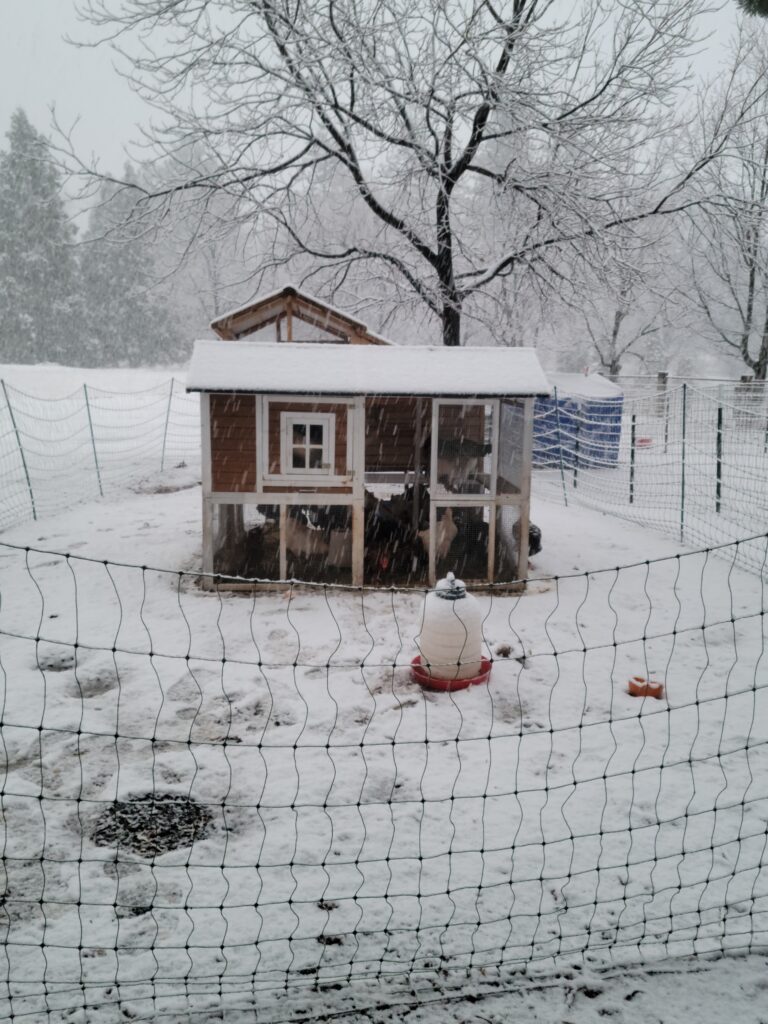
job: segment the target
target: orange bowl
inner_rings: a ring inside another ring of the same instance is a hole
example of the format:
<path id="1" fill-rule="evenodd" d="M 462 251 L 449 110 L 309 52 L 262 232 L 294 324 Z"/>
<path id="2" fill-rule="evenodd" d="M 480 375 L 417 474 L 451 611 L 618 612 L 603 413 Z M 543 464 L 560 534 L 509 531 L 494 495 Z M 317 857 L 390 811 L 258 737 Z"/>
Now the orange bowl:
<path id="1" fill-rule="evenodd" d="M 641 676 L 632 676 L 628 683 L 628 693 L 633 696 L 647 698 L 661 699 L 664 694 L 664 685 L 657 681 L 647 679 Z"/>

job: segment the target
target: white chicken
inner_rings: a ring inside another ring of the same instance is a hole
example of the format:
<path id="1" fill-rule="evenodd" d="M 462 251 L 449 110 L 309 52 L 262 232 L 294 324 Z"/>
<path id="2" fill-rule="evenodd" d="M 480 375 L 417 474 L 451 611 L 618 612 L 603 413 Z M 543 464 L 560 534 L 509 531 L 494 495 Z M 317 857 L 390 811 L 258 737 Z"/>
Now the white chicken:
<path id="1" fill-rule="evenodd" d="M 437 522 L 436 531 L 436 559 L 441 560 L 446 557 L 458 533 L 458 528 L 454 521 L 452 509 L 446 507 L 442 518 Z M 430 528 L 418 531 L 418 536 L 425 550 L 428 554 L 430 539 Z"/>

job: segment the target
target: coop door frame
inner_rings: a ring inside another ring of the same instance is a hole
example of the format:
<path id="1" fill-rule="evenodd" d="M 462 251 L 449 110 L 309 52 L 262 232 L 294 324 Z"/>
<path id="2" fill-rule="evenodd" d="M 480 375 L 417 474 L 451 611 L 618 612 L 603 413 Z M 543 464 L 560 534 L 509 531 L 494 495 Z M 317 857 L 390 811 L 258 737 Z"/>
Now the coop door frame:
<path id="1" fill-rule="evenodd" d="M 460 506 L 487 506 L 489 510 L 487 580 L 492 582 L 495 553 L 495 516 L 493 512 L 496 502 L 500 404 L 499 398 L 441 398 L 432 399 L 430 462 L 430 487 L 428 572 L 430 585 L 435 586 L 436 577 L 437 509 Z M 480 406 L 484 409 L 490 407 L 492 419 L 491 428 L 491 458 L 488 493 L 484 495 L 452 493 L 438 482 L 438 461 L 440 409 L 444 406 Z"/>

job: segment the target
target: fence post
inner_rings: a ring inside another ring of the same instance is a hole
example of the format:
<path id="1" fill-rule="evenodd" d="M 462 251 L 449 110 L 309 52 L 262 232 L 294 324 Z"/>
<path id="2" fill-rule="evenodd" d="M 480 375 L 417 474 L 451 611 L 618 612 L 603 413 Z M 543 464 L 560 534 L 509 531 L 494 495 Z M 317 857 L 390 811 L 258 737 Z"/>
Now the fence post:
<path id="1" fill-rule="evenodd" d="M 723 407 L 719 406 L 717 412 L 716 456 L 716 512 L 720 514 L 721 508 L 722 461 L 722 444 L 723 422 Z"/>
<path id="2" fill-rule="evenodd" d="M 575 429 L 574 454 L 573 481 L 573 486 L 574 490 L 577 488 L 580 451 L 580 422 L 577 418 Z"/>
<path id="3" fill-rule="evenodd" d="M 4 380 L 0 380 L 2 387 L 5 400 L 18 446 L 24 472 L 30 498 L 32 515 L 33 519 L 37 519 L 34 495 L 25 455 L 14 413 Z"/>
<path id="4" fill-rule="evenodd" d="M 171 379 L 167 406 L 165 423 L 162 443 L 161 460 L 161 473 L 164 469 L 164 463 L 166 451 L 166 446 L 169 423 L 175 379 L 172 377 Z"/>
<path id="5" fill-rule="evenodd" d="M 557 429 L 557 441 L 561 481 L 563 492 L 565 508 L 568 506 L 567 495 L 567 490 L 565 481 L 563 455 L 563 440 L 560 421 L 559 399 L 557 386 L 554 386 L 554 393 L 555 409 Z"/>
<path id="6" fill-rule="evenodd" d="M 658 416 L 665 415 L 667 403 L 668 381 L 668 371 L 659 371 L 657 375 L 657 382 L 656 389 L 657 393 L 656 402 L 656 413 Z"/>
<path id="7" fill-rule="evenodd" d="M 84 383 L 83 388 L 90 433 L 92 443 L 92 447 L 99 490 L 100 495 L 103 497 L 103 491 L 99 465 L 98 460 L 96 446 L 89 400 L 88 396 L 87 385 Z"/>
<path id="8" fill-rule="evenodd" d="M 687 409 L 687 384 L 684 382 L 682 386 L 682 421 L 681 444 L 681 494 L 680 517 L 680 537 L 681 543 L 684 539 L 685 513 L 686 462 L 686 443 Z"/>
<path id="9" fill-rule="evenodd" d="M 633 504 L 634 498 L 635 459 L 636 445 L 636 415 L 634 412 L 631 417 L 630 461 L 629 486 L 629 504 Z"/>

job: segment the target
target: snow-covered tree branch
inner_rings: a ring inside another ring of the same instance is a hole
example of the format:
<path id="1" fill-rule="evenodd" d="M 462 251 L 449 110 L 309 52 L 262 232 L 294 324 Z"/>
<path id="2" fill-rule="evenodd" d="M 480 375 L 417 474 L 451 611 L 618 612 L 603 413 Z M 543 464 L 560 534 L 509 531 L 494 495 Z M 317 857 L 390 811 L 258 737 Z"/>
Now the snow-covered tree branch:
<path id="1" fill-rule="evenodd" d="M 321 0 L 82 0 L 82 12 L 120 50 L 133 85 L 161 115 L 147 139 L 157 158 L 176 170 L 168 182 L 147 192 L 153 212 L 159 203 L 223 193 L 231 199 L 234 219 L 272 225 L 273 243 L 260 269 L 294 265 L 303 273 L 325 272 L 321 290 L 371 298 L 365 283 L 375 277 L 390 307 L 409 298 L 429 311 L 445 345 L 460 344 L 462 315 L 479 298 L 492 296 L 511 275 L 532 274 L 551 288 L 560 256 L 582 259 L 615 229 L 688 208 L 691 181 L 720 154 L 735 120 L 748 116 L 754 94 L 718 121 L 687 163 L 674 164 L 664 155 L 686 122 L 687 55 L 692 53 L 705 0 L 581 0 L 569 7 L 549 0 Z M 181 156 L 192 145 L 206 156 L 204 173 L 194 173 Z M 630 159 L 635 170 L 625 179 L 615 172 Z M 505 224 L 509 230 L 483 230 L 490 220 Z"/>

